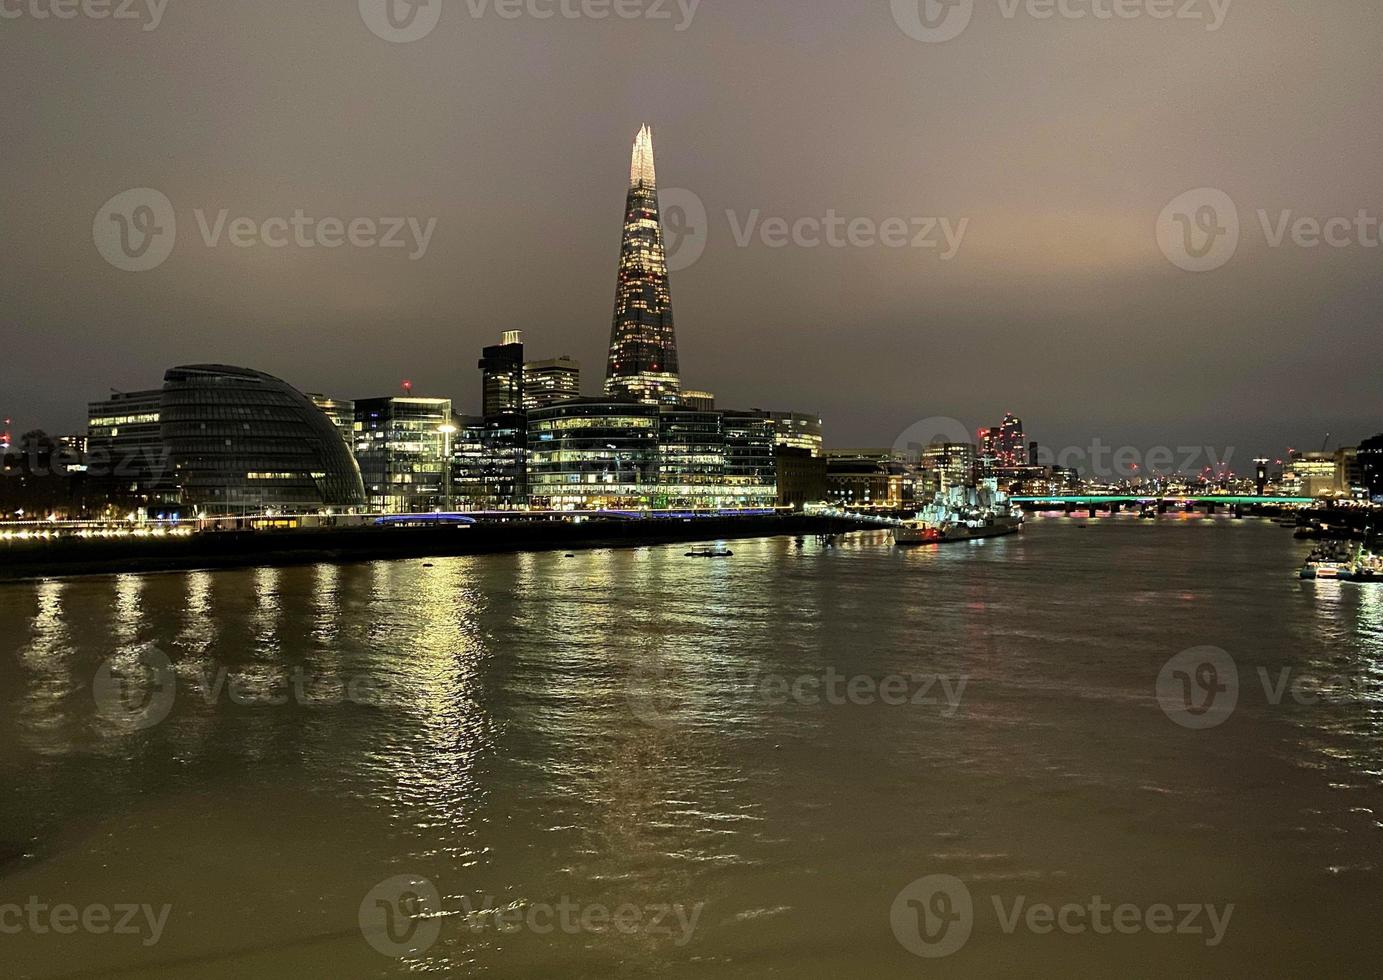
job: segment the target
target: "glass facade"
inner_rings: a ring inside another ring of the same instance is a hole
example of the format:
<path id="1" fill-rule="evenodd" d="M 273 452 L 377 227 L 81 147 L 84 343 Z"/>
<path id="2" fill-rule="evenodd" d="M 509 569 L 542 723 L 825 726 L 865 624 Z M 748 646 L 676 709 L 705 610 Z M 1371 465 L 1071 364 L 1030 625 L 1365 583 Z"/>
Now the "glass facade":
<path id="1" fill-rule="evenodd" d="M 427 513 L 447 507 L 451 480 L 450 460 L 452 447 L 452 409 L 450 399 L 411 397 L 389 397 L 356 401 L 355 418 L 356 454 L 371 510 L 386 513 Z"/>
<path id="2" fill-rule="evenodd" d="M 529 410 L 545 407 L 580 397 L 580 364 L 575 360 L 566 356 L 553 359 L 526 363 L 524 367 L 524 409 Z"/>
<path id="3" fill-rule="evenodd" d="M 336 399 L 322 394 L 308 393 L 307 397 L 327 416 L 342 438 L 353 451 L 354 435 L 354 401 Z"/>
<path id="4" fill-rule="evenodd" d="M 579 400 L 532 411 L 528 416 L 528 488 L 531 505 L 537 508 L 564 509 L 634 508 L 651 506 L 659 484 L 659 408 L 654 405 L 593 400 Z"/>
<path id="5" fill-rule="evenodd" d="M 766 413 L 727 411 L 723 413 L 726 448 L 726 482 L 735 506 L 773 506 L 777 500 L 776 426 Z"/>
<path id="6" fill-rule="evenodd" d="M 934 492 L 944 493 L 953 487 L 962 487 L 975 484 L 979 459 L 976 447 L 968 443 L 933 443 L 922 451 L 919 462 L 919 470 L 930 475 Z"/>
<path id="7" fill-rule="evenodd" d="M 726 437 L 723 417 L 720 413 L 665 409 L 659 415 L 659 488 L 654 500 L 661 507 L 695 507 L 726 493 Z"/>
<path id="8" fill-rule="evenodd" d="M 487 417 L 505 413 L 522 411 L 524 407 L 524 349 L 519 331 L 512 331 L 505 334 L 503 344 L 484 348 L 483 356 L 478 365 L 482 373 L 482 412 Z"/>
<path id="9" fill-rule="evenodd" d="M 365 497 L 360 472 L 345 442 L 328 417 L 304 395 L 277 378 L 246 369 L 217 364 L 174 368 L 166 373 L 161 402 L 161 436 L 186 507 L 211 516 L 311 512 L 364 507 Z"/>
<path id="10" fill-rule="evenodd" d="M 161 424 L 163 393 L 162 388 L 126 393 L 113 393 L 109 398 L 88 403 L 87 466 L 93 475 L 109 478 L 111 497 L 135 509 L 149 508 L 155 510 L 176 504 L 179 496 L 164 444 Z"/>
<path id="11" fill-rule="evenodd" d="M 705 412 L 637 403 L 585 399 L 528 413 L 528 486 L 532 507 L 546 509 L 651 508 L 655 509 L 772 507 L 777 495 L 772 422 L 762 413 Z"/>
<path id="12" fill-rule="evenodd" d="M 651 404 L 677 404 L 680 387 L 679 366 L 664 242 L 659 207 L 651 130 L 645 126 L 640 130 L 633 149 L 630 185 L 627 198 L 605 388 L 605 394 L 612 398 L 627 398 Z"/>
<path id="13" fill-rule="evenodd" d="M 807 450 L 814 456 L 823 456 L 823 424 L 819 416 L 797 412 L 782 412 L 770 411 L 764 414 L 774 422 L 776 445 Z"/>

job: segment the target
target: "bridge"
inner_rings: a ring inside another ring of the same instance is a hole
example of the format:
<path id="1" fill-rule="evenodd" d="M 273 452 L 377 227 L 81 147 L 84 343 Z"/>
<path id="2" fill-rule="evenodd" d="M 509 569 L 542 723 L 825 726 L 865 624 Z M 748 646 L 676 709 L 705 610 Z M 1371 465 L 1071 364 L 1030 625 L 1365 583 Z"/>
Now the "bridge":
<path id="1" fill-rule="evenodd" d="M 1055 496 L 1015 496 L 1010 500 L 1026 509 L 1063 509 L 1070 513 L 1087 509 L 1092 516 L 1099 511 L 1119 512 L 1122 508 L 1156 509 L 1157 513 L 1166 513 L 1174 509 L 1190 510 L 1203 508 L 1212 515 L 1221 507 L 1231 508 L 1238 517 L 1245 509 L 1260 507 L 1301 507 L 1316 503 L 1316 498 L 1300 497 L 1233 495 L 1059 495 Z"/>

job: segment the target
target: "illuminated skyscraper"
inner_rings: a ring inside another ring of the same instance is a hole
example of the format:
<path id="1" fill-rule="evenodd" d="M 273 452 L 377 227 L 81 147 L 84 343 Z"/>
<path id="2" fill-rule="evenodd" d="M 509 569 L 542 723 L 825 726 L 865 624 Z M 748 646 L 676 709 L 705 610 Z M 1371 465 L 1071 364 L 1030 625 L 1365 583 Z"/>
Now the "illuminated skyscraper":
<path id="1" fill-rule="evenodd" d="M 532 361 L 525 363 L 523 371 L 523 406 L 527 411 L 580 398 L 580 364 L 575 360 L 565 355 L 558 358 L 541 361 Z"/>
<path id="2" fill-rule="evenodd" d="M 629 398 L 646 403 L 677 404 L 680 392 L 680 377 L 663 234 L 661 226 L 651 129 L 644 125 L 634 143 L 618 277 L 605 390 L 607 397 Z"/>
<path id="3" fill-rule="evenodd" d="M 486 417 L 507 413 L 523 411 L 524 405 L 524 347 L 520 331 L 506 331 L 503 336 L 501 344 L 484 348 L 483 355 L 478 366 L 482 372 L 482 392 L 483 412 Z"/>

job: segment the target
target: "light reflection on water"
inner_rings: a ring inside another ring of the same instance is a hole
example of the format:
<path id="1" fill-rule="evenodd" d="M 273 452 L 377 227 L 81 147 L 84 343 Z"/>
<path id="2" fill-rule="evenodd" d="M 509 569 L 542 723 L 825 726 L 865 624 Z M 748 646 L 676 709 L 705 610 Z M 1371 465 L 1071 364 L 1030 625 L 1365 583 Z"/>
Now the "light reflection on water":
<path id="1" fill-rule="evenodd" d="M 1379 900 L 1383 590 L 1293 579 L 1303 549 L 1278 529 L 1253 523 L 1036 521 L 1020 537 L 945 548 L 894 550 L 882 534 L 851 536 L 834 548 L 789 539 L 732 543 L 733 560 L 696 561 L 678 547 L 85 579 L 0 586 L 8 655 L 0 657 L 0 774 L 15 791 L 0 800 L 0 842 L 26 840 L 35 856 L 0 879 L 6 889 L 92 900 L 118 895 L 175 905 L 167 937 L 154 949 L 81 935 L 56 947 L 23 935 L 9 949 L 38 976 L 137 964 L 140 975 L 267 975 L 395 976 L 411 972 L 492 975 L 916 975 L 920 964 L 892 938 L 888 908 L 900 888 L 925 873 L 957 874 L 976 888 L 1052 901 L 1097 894 L 1137 901 L 1236 901 L 1234 927 L 1214 959 L 1196 942 L 1006 936 L 990 923 L 946 969 L 959 975 L 1310 971 L 1321 963 L 1278 926 L 1290 914 L 1297 934 L 1336 939 L 1334 973 L 1371 961 L 1368 903 Z M 363 943 L 354 924 L 358 905 L 373 884 L 398 873 L 425 874 L 453 913 L 467 900 L 707 904 L 696 935 L 685 948 L 654 937 L 501 935 L 448 925 L 437 945 L 413 962 L 388 961 Z M 177 666 L 177 699 L 169 718 L 150 730 L 116 737 L 95 722 L 90 681 L 102 659 L 150 643 L 167 651 Z M 968 681 L 956 712 L 910 705 L 771 703 L 756 693 L 755 677 L 817 675 L 832 669 L 853 675 L 936 674 Z M 1171 723 L 1155 701 L 1152 682 L 1170 655 L 1199 644 L 1229 649 L 1241 666 L 1241 707 L 1221 729 L 1193 733 Z M 274 694 L 293 669 L 315 678 L 368 679 L 379 697 L 245 705 L 203 689 L 226 671 L 254 698 Z M 1258 669 L 1343 677 L 1360 696 L 1317 705 L 1267 702 Z"/>

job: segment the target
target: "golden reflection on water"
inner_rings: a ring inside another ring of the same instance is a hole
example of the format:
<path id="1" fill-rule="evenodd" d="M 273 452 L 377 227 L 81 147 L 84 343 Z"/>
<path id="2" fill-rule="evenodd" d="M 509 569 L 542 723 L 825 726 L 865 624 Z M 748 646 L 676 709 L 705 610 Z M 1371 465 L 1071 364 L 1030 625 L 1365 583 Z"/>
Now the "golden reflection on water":
<path id="1" fill-rule="evenodd" d="M 186 574 L 186 592 L 183 609 L 181 629 L 178 636 L 179 645 L 200 655 L 211 645 L 216 635 L 216 629 L 213 617 L 213 575 L 205 571 L 195 571 Z"/>
<path id="2" fill-rule="evenodd" d="M 395 783 L 389 805 L 403 811 L 400 815 L 418 829 L 445 825 L 471 836 L 477 831 L 472 822 L 483 797 L 476 773 L 477 763 L 494 748 L 495 728 L 481 679 L 482 668 L 490 654 L 477 620 L 485 599 L 472 582 L 469 559 L 447 559 L 425 568 L 413 563 L 378 563 L 372 568 L 376 607 L 381 611 L 368 653 L 370 668 L 386 681 L 394 707 L 403 710 L 407 723 L 399 725 L 382 775 Z M 442 848 L 452 855 L 471 853 L 467 843 L 448 835 Z"/>
<path id="3" fill-rule="evenodd" d="M 314 611 L 312 635 L 319 645 L 327 646 L 338 640 L 343 611 L 340 590 L 341 570 L 339 566 L 328 564 L 319 564 L 312 569 L 313 581 L 313 603 Z"/>
<path id="4" fill-rule="evenodd" d="M 261 656 L 274 657 L 281 653 L 281 630 L 283 614 L 282 599 L 280 590 L 283 571 L 276 567 L 262 567 L 254 570 L 254 591 L 255 609 L 252 619 L 252 630 L 256 653 Z"/>
<path id="5" fill-rule="evenodd" d="M 55 580 L 44 580 L 35 589 L 37 606 L 29 625 L 29 640 L 19 651 L 18 662 L 33 674 L 25 690 L 26 697 L 19 708 L 25 745 L 36 751 L 59 754 L 70 749 L 67 712 L 62 708 L 68 692 L 74 686 L 71 639 L 64 606 L 65 583 Z"/>
<path id="6" fill-rule="evenodd" d="M 123 574 L 115 577 L 115 592 L 113 609 L 112 638 L 117 645 L 126 650 L 139 644 L 144 620 L 144 610 L 143 601 L 145 582 L 142 576 L 134 574 Z"/>

